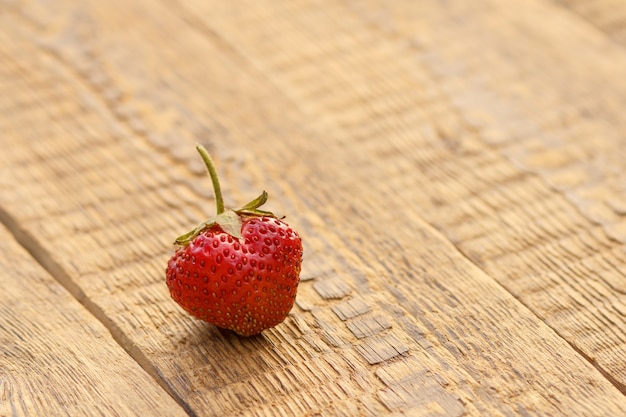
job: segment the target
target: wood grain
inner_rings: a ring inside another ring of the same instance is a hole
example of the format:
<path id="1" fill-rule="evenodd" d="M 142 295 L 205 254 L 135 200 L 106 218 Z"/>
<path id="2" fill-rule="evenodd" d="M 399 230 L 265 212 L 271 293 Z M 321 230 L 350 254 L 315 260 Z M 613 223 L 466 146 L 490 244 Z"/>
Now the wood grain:
<path id="1" fill-rule="evenodd" d="M 121 416 L 162 415 L 181 416 L 186 415 L 182 408 L 114 341 L 107 329 L 82 306 L 20 247 L 4 227 L 0 225 L 0 239 L 2 290 L 0 294 L 0 416 L 102 415 Z"/>
<path id="2" fill-rule="evenodd" d="M 626 5 L 623 1 L 617 0 L 602 0 L 598 1 L 586 0 L 555 0 L 555 2 L 564 6 L 585 20 L 591 25 L 606 33 L 610 39 L 622 45 L 626 45 Z"/>
<path id="3" fill-rule="evenodd" d="M 44 266 L 112 332 L 120 345 L 192 415 L 526 415 L 624 415 L 623 376 L 623 250 L 620 175 L 624 168 L 619 109 L 625 95 L 623 82 L 607 85 L 626 65 L 622 50 L 554 4 L 546 2 L 343 2 L 148 2 L 54 2 L 55 14 L 48 3 L 10 2 L 0 17 L 0 121 L 3 149 L 0 155 L 0 204 L 4 221 Z M 213 151 L 231 202 L 245 201 L 267 186 L 274 211 L 284 211 L 305 239 L 305 269 L 296 308 L 286 322 L 256 338 L 243 339 L 190 319 L 169 299 L 162 276 L 173 238 L 211 213 L 209 184 L 192 145 L 201 141 Z M 579 62 L 594 62 L 593 71 Z"/>
<path id="4" fill-rule="evenodd" d="M 622 391 L 626 392 L 626 343 L 624 283 L 626 230 L 624 172 L 626 162 L 623 108 L 626 86 L 620 76 L 626 68 L 626 51 L 569 12 L 548 2 L 532 1 L 522 5 L 488 1 L 439 5 L 373 1 L 362 4 L 346 1 L 327 9 L 311 5 L 281 10 L 286 16 L 281 27 L 261 25 L 264 6 L 250 7 L 244 12 L 227 9 L 231 21 L 205 19 L 205 24 L 229 39 L 235 49 L 272 77 L 272 81 L 295 102 L 311 103 L 308 116 L 332 125 L 332 133 L 324 146 L 330 148 L 338 136 L 353 138 L 361 152 L 344 149 L 346 158 L 336 164 L 350 167 L 351 183 L 376 176 L 390 181 L 383 186 L 397 206 L 415 208 L 419 215 L 449 238 L 462 253 L 475 262 L 605 372 Z M 207 17 L 209 8 L 195 2 L 190 14 Z M 283 51 L 298 51 L 288 58 L 293 65 L 281 65 Z M 396 219 L 415 215 L 397 211 Z M 264 45 L 280 45 L 273 54 Z M 321 93 L 312 95 L 302 85 Z M 611 7 L 598 7 L 609 15 Z M 316 77 L 314 67 L 325 76 Z"/>

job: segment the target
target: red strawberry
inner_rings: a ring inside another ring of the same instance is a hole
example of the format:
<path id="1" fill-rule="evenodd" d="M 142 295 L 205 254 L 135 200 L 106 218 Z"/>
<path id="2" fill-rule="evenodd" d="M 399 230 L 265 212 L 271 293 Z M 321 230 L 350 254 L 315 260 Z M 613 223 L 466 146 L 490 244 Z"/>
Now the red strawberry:
<path id="1" fill-rule="evenodd" d="M 197 146 L 207 167 L 214 186 L 217 206 L 217 215 L 203 223 L 190 232 L 178 238 L 175 243 L 181 246 L 170 259 L 166 270 L 167 284 L 173 299 L 192 316 L 245 336 L 255 335 L 282 322 L 293 306 L 299 281 L 302 255 L 302 243 L 297 233 L 270 212 L 258 209 L 268 199 L 265 191 L 256 199 L 237 210 L 225 210 L 216 171 L 209 155 L 202 146 Z"/>

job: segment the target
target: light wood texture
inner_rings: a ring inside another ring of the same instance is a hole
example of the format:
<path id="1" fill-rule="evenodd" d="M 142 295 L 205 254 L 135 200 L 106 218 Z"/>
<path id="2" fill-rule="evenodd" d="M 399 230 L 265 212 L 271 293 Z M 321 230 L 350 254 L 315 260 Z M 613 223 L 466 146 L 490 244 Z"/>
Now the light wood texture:
<path id="1" fill-rule="evenodd" d="M 0 15 L 0 210 L 2 220 L 44 267 L 114 334 L 116 342 L 191 415 L 581 415 L 626 415 L 626 365 L 626 187 L 626 126 L 624 121 L 626 50 L 560 3 L 539 0 L 422 2 L 408 1 L 159 1 L 110 1 L 8 2 Z M 285 323 L 254 338 L 240 338 L 189 318 L 168 297 L 163 274 L 173 238 L 210 215 L 213 205 L 208 178 L 194 148 L 196 141 L 205 144 L 215 156 L 228 202 L 235 205 L 267 188 L 272 210 L 283 213 L 305 240 L 304 272 L 296 308 Z"/>
<path id="2" fill-rule="evenodd" d="M 584 19 L 592 25 L 608 35 L 608 38 L 622 45 L 626 45 L 626 3 L 619 0 L 554 0 L 559 4 L 564 6 Z"/>
<path id="3" fill-rule="evenodd" d="M 0 416 L 59 416 L 63 415 L 86 416 L 133 416 L 152 415 L 185 416 L 185 412 L 117 343 L 105 327 L 82 306 L 31 257 L 12 237 L 4 227 L 0 225 L 0 277 L 2 281 L 0 296 Z"/>

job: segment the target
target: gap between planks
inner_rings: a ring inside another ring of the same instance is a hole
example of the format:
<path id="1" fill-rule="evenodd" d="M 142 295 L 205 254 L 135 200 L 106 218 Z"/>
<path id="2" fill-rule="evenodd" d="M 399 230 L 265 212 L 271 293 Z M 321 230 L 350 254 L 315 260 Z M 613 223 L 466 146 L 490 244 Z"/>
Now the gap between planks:
<path id="1" fill-rule="evenodd" d="M 173 400 L 177 402 L 190 417 L 196 417 L 196 413 L 192 409 L 184 400 L 171 389 L 150 363 L 148 359 L 142 351 L 134 346 L 132 342 L 106 314 L 93 302 L 86 296 L 79 286 L 74 283 L 67 273 L 33 237 L 30 233 L 24 230 L 0 205 L 0 223 L 4 225 L 14 238 L 31 256 L 44 269 L 82 305 L 94 317 L 109 331 L 114 341 L 149 375 L 153 378 L 156 382 Z"/>
<path id="2" fill-rule="evenodd" d="M 432 224 L 420 216 L 420 218 L 432 228 L 432 233 L 438 235 L 440 239 L 448 241 L 455 249 L 459 255 L 482 271 L 487 276 L 492 280 L 494 284 L 500 287 L 503 291 L 507 293 L 521 305 L 533 316 L 549 328 L 561 339 L 566 343 L 580 356 L 594 367 L 602 376 L 626 397 L 626 386 L 620 382 L 601 366 L 565 337 L 555 327 L 551 325 L 534 311 L 527 304 L 523 302 L 521 298 L 510 291 L 497 280 L 492 277 L 482 266 L 472 259 L 453 241 L 449 239 Z M 528 175 L 537 176 L 539 181 L 545 181 L 534 173 L 528 172 Z M 575 211 L 579 209 L 572 204 Z"/>

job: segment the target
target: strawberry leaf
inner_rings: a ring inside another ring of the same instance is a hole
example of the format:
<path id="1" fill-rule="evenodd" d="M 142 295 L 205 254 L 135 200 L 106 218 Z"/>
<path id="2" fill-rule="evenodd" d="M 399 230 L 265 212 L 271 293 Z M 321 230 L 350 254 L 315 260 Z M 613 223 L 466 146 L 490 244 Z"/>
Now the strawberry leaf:
<path id="1" fill-rule="evenodd" d="M 263 190 L 262 194 L 239 209 L 233 211 L 239 215 L 258 216 L 276 217 L 272 212 L 259 209 L 262 205 L 266 203 L 268 198 L 268 193 Z"/>
<path id="2" fill-rule="evenodd" d="M 183 246 L 186 245 L 194 239 L 198 235 L 204 230 L 212 226 L 216 223 L 215 217 L 213 217 L 202 223 L 197 226 L 192 230 L 176 238 L 174 244 Z"/>
<path id="3" fill-rule="evenodd" d="M 234 211 L 230 210 L 227 210 L 215 217 L 215 221 L 222 229 L 226 233 L 238 239 L 242 238 L 241 230 L 242 228 L 242 221 L 240 216 Z"/>
<path id="4" fill-rule="evenodd" d="M 239 209 L 239 211 L 254 211 L 256 210 L 260 207 L 267 202 L 268 197 L 268 193 L 265 191 L 263 191 L 262 194 L 253 200 L 249 202 Z"/>

